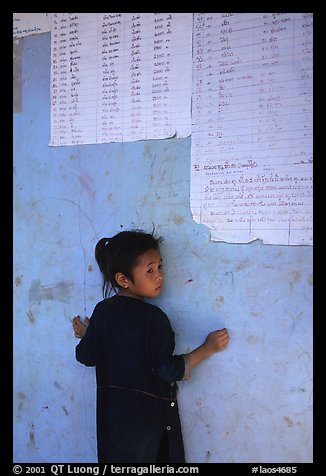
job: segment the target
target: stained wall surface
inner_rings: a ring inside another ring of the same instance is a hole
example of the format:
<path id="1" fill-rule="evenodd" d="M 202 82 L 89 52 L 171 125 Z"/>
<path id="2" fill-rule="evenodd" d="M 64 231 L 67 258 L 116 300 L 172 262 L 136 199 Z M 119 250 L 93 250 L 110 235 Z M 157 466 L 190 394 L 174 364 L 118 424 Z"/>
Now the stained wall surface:
<path id="1" fill-rule="evenodd" d="M 84 367 L 75 360 L 75 339 L 70 321 L 75 314 L 90 315 L 97 301 L 102 298 L 102 283 L 93 252 L 97 239 L 134 227 L 151 231 L 154 223 L 156 232 L 164 237 L 162 248 L 165 271 L 165 288 L 156 302 L 168 315 L 176 334 L 176 353 L 185 353 L 199 345 L 211 330 L 227 326 L 231 337 L 229 347 L 194 368 L 190 381 L 180 383 L 179 396 L 187 463 L 232 463 L 250 462 L 275 463 L 312 462 L 312 247 L 265 245 L 260 241 L 238 245 L 211 241 L 207 228 L 193 221 L 189 206 L 190 152 L 191 138 L 62 147 L 49 147 L 50 121 L 50 33 L 23 38 L 21 52 L 21 85 L 21 111 L 14 114 L 14 462 L 96 462 L 95 397 L 95 369 Z"/>

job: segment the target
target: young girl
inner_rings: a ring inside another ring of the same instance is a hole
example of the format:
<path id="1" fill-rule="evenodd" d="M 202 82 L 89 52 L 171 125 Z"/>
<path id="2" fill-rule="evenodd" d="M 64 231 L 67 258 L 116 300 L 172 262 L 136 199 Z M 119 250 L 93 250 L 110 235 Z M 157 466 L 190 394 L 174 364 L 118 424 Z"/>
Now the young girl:
<path id="1" fill-rule="evenodd" d="M 162 260 L 159 247 L 161 239 L 139 230 L 121 232 L 111 238 L 103 238 L 96 244 L 95 257 L 104 278 L 103 289 L 104 299 L 97 304 L 90 319 L 86 318 L 84 324 L 78 315 L 72 320 L 75 336 L 82 339 L 76 347 L 76 360 L 87 366 L 95 366 L 97 385 L 97 438 L 98 462 L 105 463 L 185 463 L 185 456 L 177 402 L 177 381 L 189 379 L 191 368 L 214 353 L 223 349 L 228 345 L 229 337 L 226 328 L 209 333 L 203 344 L 189 353 L 182 355 L 174 355 L 174 334 L 167 316 L 160 308 L 143 300 L 159 296 L 163 283 Z M 111 290 L 116 293 L 110 298 Z"/>

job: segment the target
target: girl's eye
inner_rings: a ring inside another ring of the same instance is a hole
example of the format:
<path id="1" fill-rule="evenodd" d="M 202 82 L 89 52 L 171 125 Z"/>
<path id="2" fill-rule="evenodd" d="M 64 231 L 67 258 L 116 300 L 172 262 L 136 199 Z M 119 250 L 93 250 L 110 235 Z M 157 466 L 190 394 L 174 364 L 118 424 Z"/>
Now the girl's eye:
<path id="1" fill-rule="evenodd" d="M 152 268 L 147 271 L 149 273 L 153 273 L 153 269 Z"/>

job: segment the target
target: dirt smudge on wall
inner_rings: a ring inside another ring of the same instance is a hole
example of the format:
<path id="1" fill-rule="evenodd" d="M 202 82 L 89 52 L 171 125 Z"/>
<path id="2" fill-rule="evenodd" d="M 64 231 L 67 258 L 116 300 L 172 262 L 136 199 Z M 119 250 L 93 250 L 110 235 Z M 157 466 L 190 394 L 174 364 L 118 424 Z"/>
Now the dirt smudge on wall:
<path id="1" fill-rule="evenodd" d="M 29 432 L 29 442 L 30 446 L 34 448 L 35 446 L 35 435 L 34 426 L 32 422 L 31 427 L 31 428 Z"/>
<path id="2" fill-rule="evenodd" d="M 29 320 L 33 325 L 35 321 L 35 318 L 31 310 L 29 310 L 26 314 Z"/>
<path id="3" fill-rule="evenodd" d="M 54 300 L 58 300 L 67 303 L 70 301 L 71 291 L 73 287 L 73 283 L 69 281 L 62 281 L 54 283 L 46 284 L 41 284 L 40 280 L 34 280 L 30 287 L 29 293 L 29 297 L 30 301 Z"/>

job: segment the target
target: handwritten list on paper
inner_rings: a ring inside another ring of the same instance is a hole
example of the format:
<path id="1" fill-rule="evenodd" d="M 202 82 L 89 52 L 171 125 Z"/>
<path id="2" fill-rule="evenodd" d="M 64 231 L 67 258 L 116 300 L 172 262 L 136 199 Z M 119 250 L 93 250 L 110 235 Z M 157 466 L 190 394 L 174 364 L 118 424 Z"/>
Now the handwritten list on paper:
<path id="1" fill-rule="evenodd" d="M 313 15 L 308 13 L 198 13 L 194 15 L 191 169 L 191 209 L 195 221 L 209 226 L 212 240 L 239 243 L 244 243 L 261 238 L 267 244 L 312 245 L 312 161 L 312 93 Z"/>
<path id="2" fill-rule="evenodd" d="M 191 131 L 192 24 L 193 14 L 185 13 L 52 13 L 51 55 L 51 134 L 50 145 L 55 146 L 115 142 L 190 136 Z"/>
<path id="3" fill-rule="evenodd" d="M 13 37 L 18 38 L 33 34 L 49 32 L 51 27 L 51 13 L 13 13 Z"/>

